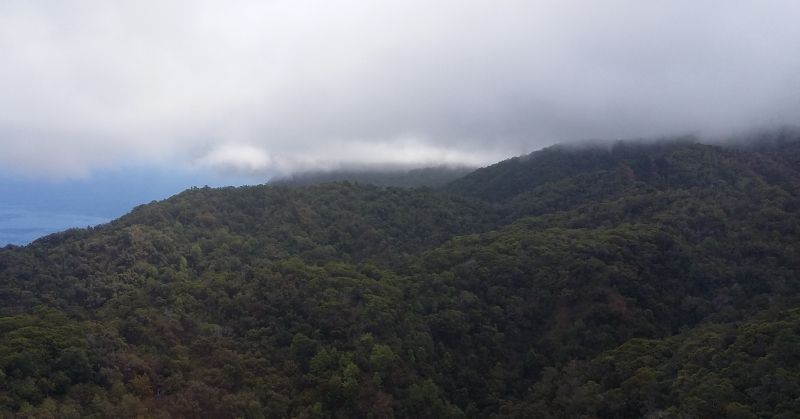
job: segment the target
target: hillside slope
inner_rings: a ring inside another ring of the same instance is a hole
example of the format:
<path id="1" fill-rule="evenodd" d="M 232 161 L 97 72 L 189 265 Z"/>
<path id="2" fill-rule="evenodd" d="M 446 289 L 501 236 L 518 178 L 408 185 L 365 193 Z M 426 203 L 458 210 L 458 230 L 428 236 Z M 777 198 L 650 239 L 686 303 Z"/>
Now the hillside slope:
<path id="1" fill-rule="evenodd" d="M 637 417 L 649 415 L 712 417 L 791 417 L 800 414 L 800 364 L 793 349 L 800 340 L 797 316 L 800 281 L 800 140 L 788 138 L 755 147 L 720 147 L 682 141 L 651 144 L 627 143 L 578 149 L 555 147 L 479 170 L 440 189 L 409 189 L 342 183 L 298 187 L 276 186 L 190 190 L 162 202 L 146 205 L 105 226 L 52 235 L 23 248 L 0 249 L 0 411 L 4 415 L 75 417 L 490 417 Z"/>

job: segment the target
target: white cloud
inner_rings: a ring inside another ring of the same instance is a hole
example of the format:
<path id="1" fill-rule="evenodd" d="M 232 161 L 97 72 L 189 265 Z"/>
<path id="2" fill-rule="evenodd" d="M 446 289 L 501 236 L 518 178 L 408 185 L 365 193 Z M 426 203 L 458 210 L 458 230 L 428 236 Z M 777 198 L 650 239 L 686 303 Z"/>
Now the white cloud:
<path id="1" fill-rule="evenodd" d="M 409 137 L 388 141 L 359 141 L 331 140 L 322 142 L 315 148 L 304 152 L 272 156 L 264 149 L 249 145 L 224 144 L 211 150 L 194 162 L 197 166 L 208 167 L 225 172 L 253 175 L 264 179 L 277 174 L 283 175 L 301 171 L 318 170 L 326 171 L 342 168 L 373 168 L 377 166 L 396 168 L 409 168 L 439 165 L 461 165 L 476 166 L 488 164 L 500 159 L 505 155 L 497 152 L 491 153 L 471 153 L 432 145 L 425 141 Z"/>
<path id="2" fill-rule="evenodd" d="M 202 166 L 208 166 L 218 170 L 235 172 L 250 173 L 264 172 L 269 168 L 272 162 L 269 155 L 263 150 L 253 146 L 247 145 L 223 144 L 213 149 L 196 163 Z"/>
<path id="3" fill-rule="evenodd" d="M 177 164 L 211 160 L 227 153 L 240 163 L 207 165 L 249 171 L 286 170 L 347 164 L 426 164 L 438 161 L 472 163 L 524 152 L 554 142 L 587 138 L 645 136 L 691 131 L 720 132 L 761 125 L 800 124 L 800 55 L 796 54 L 800 3 L 792 1 L 695 1 L 647 2 L 628 0 L 599 2 L 542 0 L 474 1 L 322 1 L 296 0 L 218 2 L 210 0 L 114 1 L 65 2 L 9 0 L 0 3 L 0 164 L 17 171 L 53 177 L 83 176 L 93 168 L 117 165 L 132 159 Z M 246 146 L 265 154 L 233 152 Z"/>

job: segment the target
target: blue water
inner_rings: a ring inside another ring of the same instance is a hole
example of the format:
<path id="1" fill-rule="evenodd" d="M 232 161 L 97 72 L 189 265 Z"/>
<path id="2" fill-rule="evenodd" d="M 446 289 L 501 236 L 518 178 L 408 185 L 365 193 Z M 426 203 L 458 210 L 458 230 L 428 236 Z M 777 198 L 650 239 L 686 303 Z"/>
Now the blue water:
<path id="1" fill-rule="evenodd" d="M 108 222 L 110 218 L 64 213 L 40 211 L 11 206 L 0 205 L 0 247 L 8 244 L 23 245 L 43 236 L 70 228 L 93 226 Z"/>

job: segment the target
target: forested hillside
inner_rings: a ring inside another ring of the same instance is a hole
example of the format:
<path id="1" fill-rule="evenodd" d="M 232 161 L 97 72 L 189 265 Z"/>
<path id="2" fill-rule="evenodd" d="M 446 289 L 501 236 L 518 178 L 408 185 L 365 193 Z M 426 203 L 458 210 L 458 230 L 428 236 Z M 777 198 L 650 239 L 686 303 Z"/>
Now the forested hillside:
<path id="1" fill-rule="evenodd" d="M 714 146 L 686 140 L 651 143 L 624 142 L 575 148 L 556 146 L 477 170 L 440 188 L 399 188 L 344 182 L 305 186 L 268 185 L 234 188 L 188 190 L 165 201 L 144 205 L 105 226 L 50 235 L 28 246 L 0 249 L 0 415 L 11 417 L 217 417 L 278 418 L 678 417 L 789 418 L 800 414 L 800 136 L 785 134 L 752 145 Z"/>
<path id="2" fill-rule="evenodd" d="M 383 186 L 410 187 L 438 187 L 443 186 L 473 171 L 474 168 L 462 166 L 439 166 L 426 168 L 405 170 L 401 168 L 378 170 L 373 169 L 353 170 L 312 171 L 295 174 L 288 176 L 272 178 L 269 183 L 273 185 L 305 186 L 325 183 L 345 181 Z"/>

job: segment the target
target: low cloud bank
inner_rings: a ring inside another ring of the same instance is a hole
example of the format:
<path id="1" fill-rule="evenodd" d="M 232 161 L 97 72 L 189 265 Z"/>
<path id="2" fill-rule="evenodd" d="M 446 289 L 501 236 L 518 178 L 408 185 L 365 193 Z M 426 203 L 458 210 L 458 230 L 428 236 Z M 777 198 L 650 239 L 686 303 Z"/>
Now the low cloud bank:
<path id="1" fill-rule="evenodd" d="M 85 176 L 96 168 L 111 167 L 132 161 L 208 167 L 231 173 L 253 175 L 365 165 L 483 164 L 552 144 L 594 138 L 652 137 L 687 132 L 716 136 L 753 128 L 800 124 L 800 56 L 795 52 L 800 33 L 800 3 L 794 1 L 746 2 L 679 0 L 659 3 L 624 0 L 592 3 L 566 0 L 488 2 L 465 0 L 385 2 L 246 1 L 231 3 L 180 0 L 61 3 L 13 0 L 0 3 L 0 163 L 7 169 L 39 177 L 64 178 Z"/>

